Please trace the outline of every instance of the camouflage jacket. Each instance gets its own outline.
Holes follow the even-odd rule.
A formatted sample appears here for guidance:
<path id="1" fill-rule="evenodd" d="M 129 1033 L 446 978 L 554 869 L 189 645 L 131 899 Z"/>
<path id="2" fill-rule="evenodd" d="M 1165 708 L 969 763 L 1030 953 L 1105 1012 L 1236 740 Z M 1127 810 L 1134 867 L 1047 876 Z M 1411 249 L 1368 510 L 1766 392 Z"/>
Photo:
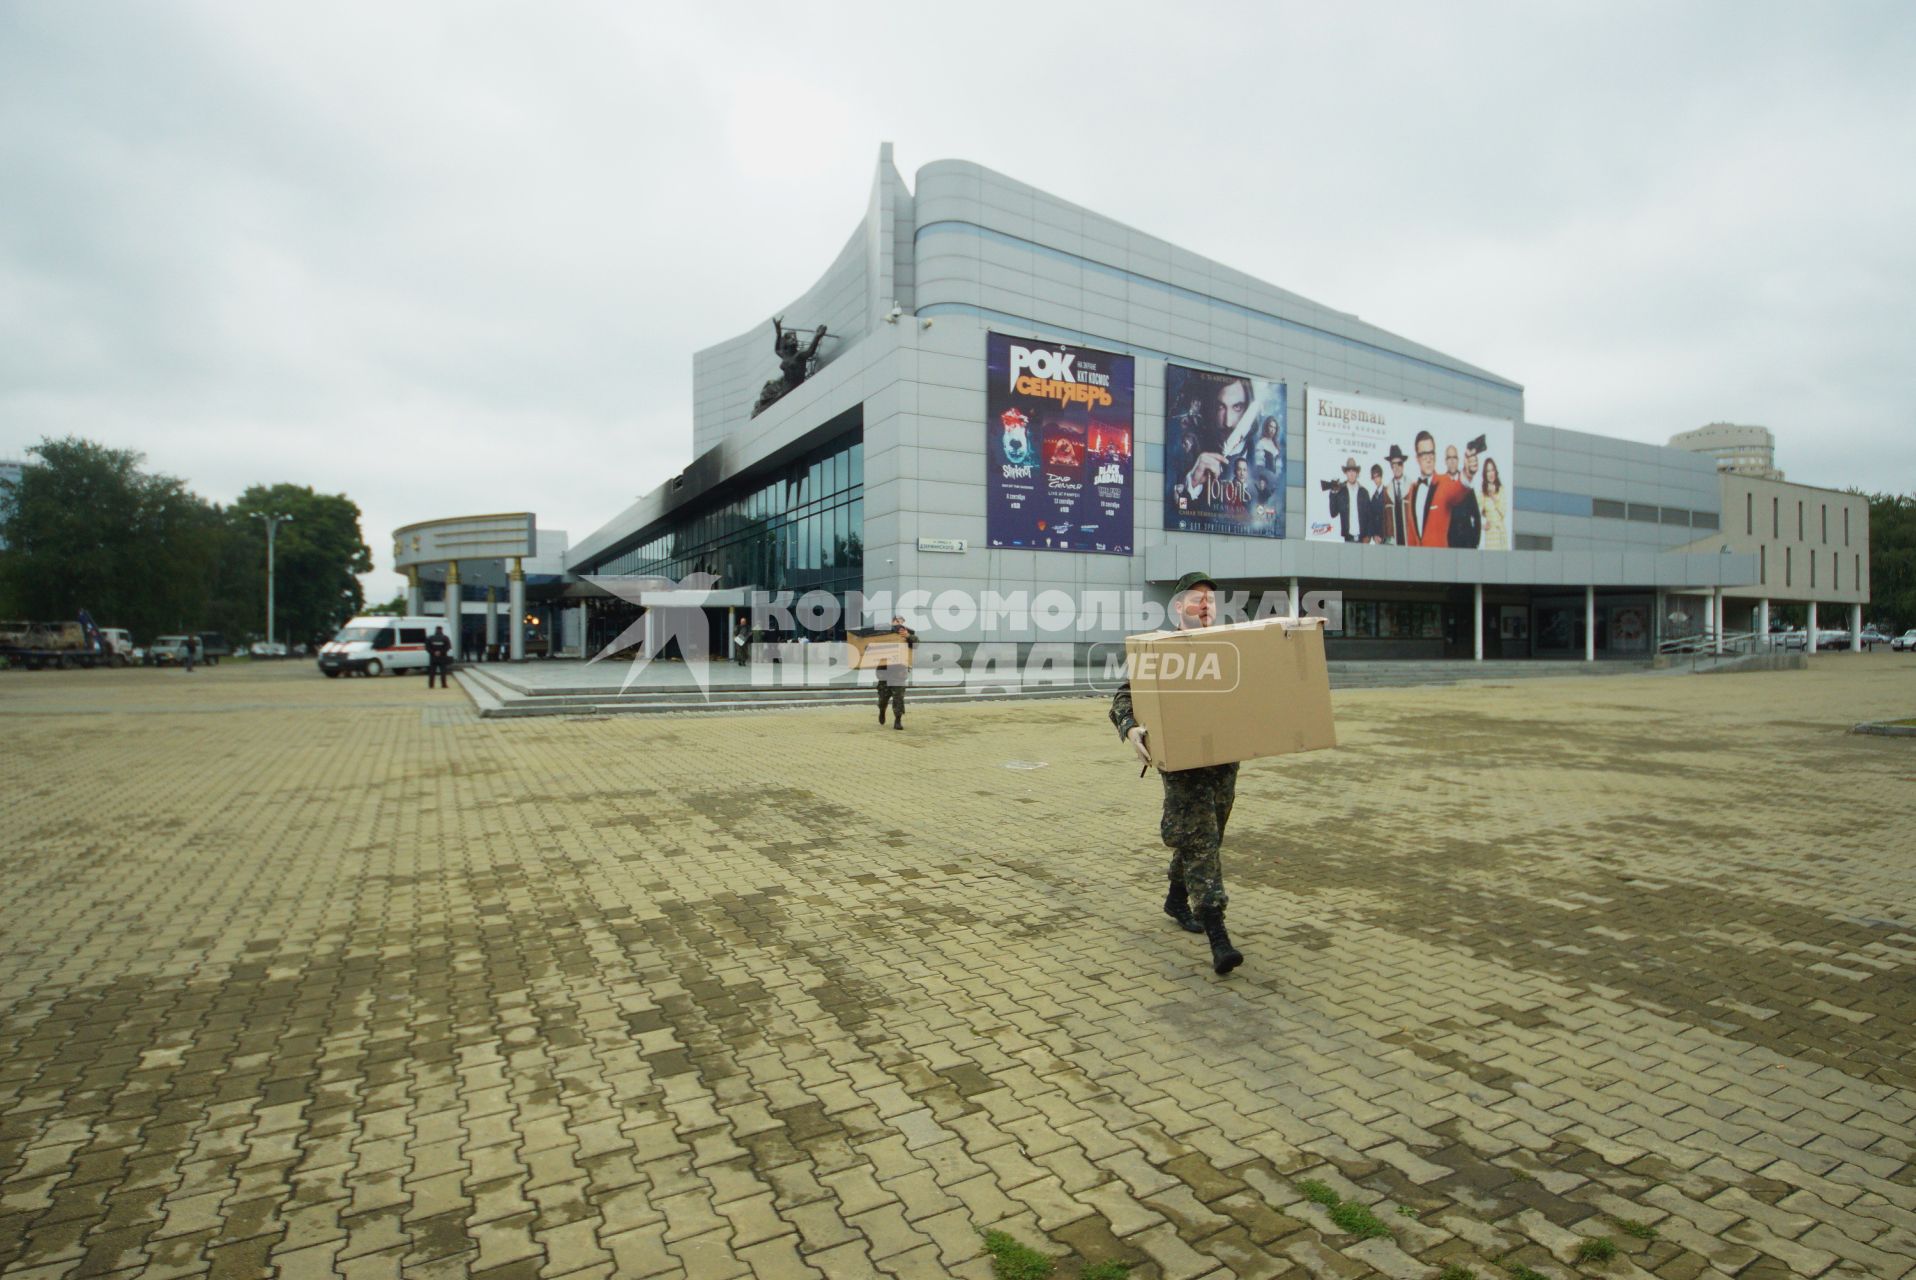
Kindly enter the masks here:
<path id="1" fill-rule="evenodd" d="M 1131 729 L 1139 724 L 1134 715 L 1130 682 L 1127 681 L 1119 686 L 1114 696 L 1109 714 L 1109 718 L 1116 727 L 1121 739 L 1126 739 Z"/>

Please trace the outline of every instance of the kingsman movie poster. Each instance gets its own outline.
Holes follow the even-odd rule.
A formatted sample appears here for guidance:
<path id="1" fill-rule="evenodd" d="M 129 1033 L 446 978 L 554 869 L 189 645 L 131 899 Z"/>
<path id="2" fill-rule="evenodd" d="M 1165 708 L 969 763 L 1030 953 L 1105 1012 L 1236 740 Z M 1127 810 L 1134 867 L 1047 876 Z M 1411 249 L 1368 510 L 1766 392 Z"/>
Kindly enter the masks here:
<path id="1" fill-rule="evenodd" d="M 1166 530 L 1284 538 L 1285 530 L 1286 383 L 1168 364 L 1166 369 L 1164 471 Z"/>
<path id="2" fill-rule="evenodd" d="M 1454 410 L 1308 386 L 1305 390 L 1306 539 L 1393 546 L 1505 551 L 1515 544 L 1511 525 L 1518 475 L 1514 455 L 1514 421 Z"/>
<path id="3" fill-rule="evenodd" d="M 1129 356 L 994 334 L 988 334 L 987 387 L 987 543 L 992 547 L 1131 555 L 1133 550 L 1133 500 L 1134 360 Z"/>

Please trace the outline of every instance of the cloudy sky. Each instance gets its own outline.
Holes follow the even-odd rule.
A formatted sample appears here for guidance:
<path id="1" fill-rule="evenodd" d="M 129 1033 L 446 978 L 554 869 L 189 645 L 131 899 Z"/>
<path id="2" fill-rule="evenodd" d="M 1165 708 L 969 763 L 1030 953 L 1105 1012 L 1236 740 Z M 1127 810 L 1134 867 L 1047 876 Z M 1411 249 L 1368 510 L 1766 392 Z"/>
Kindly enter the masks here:
<path id="1" fill-rule="evenodd" d="M 357 499 L 376 556 L 396 524 L 443 515 L 527 508 L 579 539 L 690 459 L 691 352 L 759 324 L 820 274 L 863 213 L 879 142 L 893 140 L 905 178 L 933 158 L 968 158 L 1525 384 L 1531 420 L 1650 441 L 1715 419 L 1769 425 L 1792 480 L 1916 491 L 1916 8 L 1906 4 L 821 4 L 817 5 L 112 3 L 0 0 L 0 458 L 48 435 L 77 434 L 128 448 L 222 502 L 254 482 L 298 482 Z M 375 599 L 400 583 L 384 569 L 366 578 Z"/>

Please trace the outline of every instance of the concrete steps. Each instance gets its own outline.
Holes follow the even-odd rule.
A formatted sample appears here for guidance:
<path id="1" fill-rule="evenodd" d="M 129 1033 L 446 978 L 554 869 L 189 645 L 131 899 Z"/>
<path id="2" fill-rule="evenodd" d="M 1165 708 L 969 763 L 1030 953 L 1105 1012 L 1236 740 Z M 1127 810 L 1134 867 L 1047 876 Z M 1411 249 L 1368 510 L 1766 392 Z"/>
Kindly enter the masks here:
<path id="1" fill-rule="evenodd" d="M 454 675 L 482 717 L 593 716 L 621 714 L 699 714 L 820 707 L 868 706 L 876 699 L 872 687 L 861 685 L 814 687 L 749 686 L 716 679 L 706 694 L 691 683 L 635 688 L 620 693 L 618 686 L 586 682 L 515 685 L 481 665 L 461 666 Z M 1343 661 L 1328 663 L 1332 689 L 1395 688 L 1537 678 L 1587 677 L 1646 673 L 1649 663 L 1517 661 L 1473 662 L 1385 662 Z M 913 685 L 909 695 L 912 705 L 1110 696 L 1104 681 L 1093 684 L 1082 670 L 1073 682 L 1030 687 Z"/>

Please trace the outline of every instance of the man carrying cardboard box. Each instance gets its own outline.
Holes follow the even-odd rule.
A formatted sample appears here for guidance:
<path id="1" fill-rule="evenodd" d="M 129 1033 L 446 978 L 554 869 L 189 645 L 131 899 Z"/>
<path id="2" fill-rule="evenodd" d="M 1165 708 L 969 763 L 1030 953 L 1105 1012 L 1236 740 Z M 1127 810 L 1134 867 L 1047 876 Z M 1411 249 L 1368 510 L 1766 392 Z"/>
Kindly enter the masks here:
<path id="1" fill-rule="evenodd" d="M 893 616 L 893 632 L 905 645 L 905 661 L 880 661 L 877 670 L 878 700 L 878 721 L 881 726 L 885 723 L 888 702 L 893 711 L 893 728 L 902 731 L 905 706 L 905 689 L 910 680 L 911 670 L 909 663 L 910 653 L 917 643 L 917 634 L 907 626 L 902 616 Z"/>
<path id="2" fill-rule="evenodd" d="M 1230 763 L 1177 770 L 1161 770 L 1164 798 L 1160 830 L 1163 842 L 1173 850 L 1169 871 L 1169 886 L 1163 908 L 1186 932 L 1207 934 L 1212 950 L 1214 972 L 1226 975 L 1241 964 L 1244 956 L 1230 942 L 1223 917 L 1227 903 L 1219 856 L 1222 838 L 1233 804 L 1238 765 Z M 1207 574 L 1193 571 L 1177 581 L 1171 604 L 1172 621 L 1178 631 L 1210 627 L 1216 619 L 1215 583 Z M 1147 728 L 1135 719 L 1130 681 L 1124 682 L 1114 696 L 1109 718 L 1147 766 L 1151 763 Z"/>

